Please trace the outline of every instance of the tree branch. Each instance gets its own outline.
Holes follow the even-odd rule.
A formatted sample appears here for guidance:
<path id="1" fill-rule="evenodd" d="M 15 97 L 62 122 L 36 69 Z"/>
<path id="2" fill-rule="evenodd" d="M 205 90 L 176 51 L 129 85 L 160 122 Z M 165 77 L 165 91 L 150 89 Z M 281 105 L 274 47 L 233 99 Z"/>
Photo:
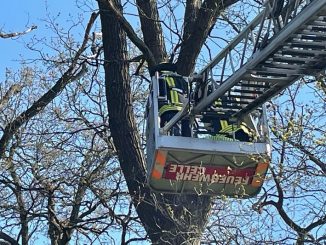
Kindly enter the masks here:
<path id="1" fill-rule="evenodd" d="M 86 28 L 83 42 L 81 46 L 77 51 L 74 58 L 72 59 L 72 63 L 67 70 L 60 79 L 56 82 L 54 86 L 29 107 L 26 111 L 22 112 L 19 116 L 6 126 L 3 134 L 0 140 L 0 158 L 2 158 L 5 151 L 7 145 L 9 141 L 15 133 L 23 124 L 27 122 L 33 117 L 42 111 L 55 97 L 59 95 L 70 82 L 79 79 L 86 71 L 86 67 L 84 64 L 80 65 L 78 63 L 81 54 L 85 51 L 90 31 L 99 13 L 93 13 L 91 16 Z"/>
<path id="2" fill-rule="evenodd" d="M 176 244 L 180 244 L 190 241 L 198 240 L 203 230 L 208 217 L 208 213 L 211 204 L 210 197 L 194 195 L 183 195 L 179 196 L 171 195 L 165 195 L 152 193 L 147 184 L 146 178 L 145 157 L 140 144 L 140 137 L 138 133 L 132 106 L 129 70 L 129 62 L 127 62 L 126 43 L 126 34 L 121 23 L 112 12 L 107 3 L 98 0 L 100 10 L 103 38 L 103 42 L 105 62 L 104 66 L 105 72 L 106 92 L 109 116 L 109 122 L 111 133 L 119 158 L 120 165 L 127 183 L 128 189 L 134 205 L 140 219 L 150 238 L 154 244 L 169 244 L 170 241 Z M 167 211 L 168 207 L 176 210 L 172 211 L 173 215 Z M 120 0 L 116 0 L 115 4 L 120 4 Z"/>
<path id="3" fill-rule="evenodd" d="M 227 1 L 221 0 L 205 0 L 202 4 L 199 10 L 197 10 L 199 3 L 195 6 L 188 9 L 188 13 L 185 13 L 187 16 L 196 15 L 196 20 L 189 25 L 185 25 L 183 40 L 177 64 L 179 74 L 187 76 L 192 72 L 195 66 L 195 62 L 211 28 L 215 25 L 217 18 L 221 11 L 239 0 L 231 0 Z M 191 1 L 192 4 L 196 2 Z"/>
<path id="4" fill-rule="evenodd" d="M 10 243 L 10 245 L 19 245 L 19 243 L 13 238 L 5 233 L 1 231 L 0 232 L 0 237 L 2 240 L 6 240 L 5 241 Z"/>
<path id="5" fill-rule="evenodd" d="M 314 154 L 313 154 L 306 149 L 305 148 L 303 145 L 292 141 L 289 139 L 287 139 L 287 142 L 298 149 L 309 157 L 310 160 L 316 164 L 316 165 L 320 167 L 324 174 L 326 174 L 326 167 L 325 163 L 321 161 L 321 160 L 314 156 Z"/>
<path id="6" fill-rule="evenodd" d="M 137 3 L 138 11 L 140 17 L 141 27 L 144 39 L 144 41 L 153 54 L 157 63 L 165 61 L 167 57 L 165 45 L 162 30 L 161 23 L 159 20 L 159 15 L 157 7 L 157 1 L 151 1 L 137 0 L 136 3 Z"/>
<path id="7" fill-rule="evenodd" d="M 14 239 L 5 233 L 1 231 L 0 232 L 0 238 L 5 241 L 8 242 L 9 242 L 10 245 L 19 245 L 19 243 Z"/>
<path id="8" fill-rule="evenodd" d="M 193 30 L 194 23 L 196 22 L 198 16 L 198 12 L 200 8 L 201 4 L 201 1 L 199 0 L 187 0 L 186 3 L 186 5 L 184 17 L 184 33 L 183 37 L 184 41 L 186 39 L 192 34 Z"/>
<path id="9" fill-rule="evenodd" d="M 11 97 L 21 91 L 22 88 L 21 85 L 15 84 L 11 86 L 10 87 L 3 97 L 0 100 L 0 110 L 2 110 L 2 108 L 6 105 L 10 98 Z"/>
<path id="10" fill-rule="evenodd" d="M 316 221 L 312 223 L 305 228 L 306 231 L 308 232 L 317 227 L 326 224 L 326 215 L 325 215 Z"/>
<path id="11" fill-rule="evenodd" d="M 272 205 L 276 208 L 284 222 L 290 227 L 298 233 L 299 237 L 303 235 L 307 235 L 307 230 L 301 227 L 292 220 L 287 214 L 283 207 L 284 193 L 277 176 L 273 169 L 271 169 L 272 175 L 274 180 L 276 184 L 276 186 L 279 196 L 279 198 L 277 202 L 271 201 L 267 201 L 261 204 L 263 206 Z"/>
<path id="12" fill-rule="evenodd" d="M 32 25 L 31 27 L 26 30 L 22 32 L 5 33 L 0 32 L 0 38 L 11 38 L 21 36 L 26 34 L 38 28 L 36 27 L 38 26 Z"/>
<path id="13" fill-rule="evenodd" d="M 153 54 L 149 48 L 137 35 L 130 24 L 129 23 L 124 17 L 114 3 L 114 1 L 98 0 L 99 4 L 103 5 L 102 6 L 101 11 L 104 11 L 111 10 L 111 14 L 114 14 L 115 17 L 119 22 L 126 33 L 128 37 L 140 50 L 143 54 L 149 65 L 150 66 L 152 66 L 156 64 L 156 60 Z"/>

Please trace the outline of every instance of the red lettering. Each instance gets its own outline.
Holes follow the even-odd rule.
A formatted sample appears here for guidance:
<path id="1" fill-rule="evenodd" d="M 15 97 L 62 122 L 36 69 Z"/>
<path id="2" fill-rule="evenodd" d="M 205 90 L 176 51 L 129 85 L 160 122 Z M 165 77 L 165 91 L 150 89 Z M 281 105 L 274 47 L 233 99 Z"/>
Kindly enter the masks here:
<path id="1" fill-rule="evenodd" d="M 255 173 L 255 168 L 233 169 L 229 166 L 205 166 L 187 165 L 172 163 L 166 164 L 165 170 L 163 174 L 163 178 L 171 180 L 186 181 L 203 182 L 212 183 L 229 184 L 233 184 L 237 185 L 240 184 L 244 185 L 248 185 L 252 179 L 252 178 Z"/>

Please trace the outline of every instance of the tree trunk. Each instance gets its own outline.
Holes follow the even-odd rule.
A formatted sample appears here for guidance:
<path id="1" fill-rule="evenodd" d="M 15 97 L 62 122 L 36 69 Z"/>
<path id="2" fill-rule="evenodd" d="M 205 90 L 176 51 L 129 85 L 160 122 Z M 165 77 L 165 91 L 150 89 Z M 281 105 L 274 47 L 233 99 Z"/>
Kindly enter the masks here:
<path id="1" fill-rule="evenodd" d="M 126 35 L 117 19 L 116 19 L 105 1 L 99 1 L 100 14 L 102 27 L 105 63 L 104 66 L 105 72 L 106 92 L 108 104 L 109 117 L 109 121 L 112 137 L 119 156 L 120 164 L 126 180 L 130 194 L 132 198 L 138 214 L 150 238 L 154 244 L 198 244 L 206 220 L 210 205 L 210 198 L 193 195 L 184 196 L 168 195 L 164 195 L 151 193 L 146 183 L 145 159 L 140 146 L 140 139 L 133 115 L 128 63 L 126 61 L 127 56 Z M 120 2 L 115 1 L 116 7 L 121 9 Z"/>

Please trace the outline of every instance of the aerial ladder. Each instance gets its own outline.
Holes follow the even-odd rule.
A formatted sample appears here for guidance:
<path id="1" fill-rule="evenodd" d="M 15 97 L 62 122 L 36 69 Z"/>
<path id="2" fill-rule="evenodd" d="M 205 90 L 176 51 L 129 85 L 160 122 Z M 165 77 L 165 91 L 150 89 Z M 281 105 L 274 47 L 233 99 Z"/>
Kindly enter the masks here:
<path id="1" fill-rule="evenodd" d="M 160 127 L 158 111 L 160 73 L 156 72 L 152 78 L 152 86 L 147 109 L 147 158 L 148 180 L 149 186 L 155 191 L 169 193 L 195 193 L 199 195 L 213 195 L 246 198 L 256 195 L 262 187 L 269 164 L 271 151 L 265 107 L 265 103 L 296 81 L 305 76 L 317 76 L 326 70 L 326 0 L 314 0 L 310 1 L 290 0 L 286 2 L 277 0 L 267 0 L 263 9 L 206 67 L 196 74 L 187 78 L 189 83 L 197 80 L 197 85 L 184 103 L 182 108 L 164 127 Z M 255 131 L 256 138 L 249 142 L 240 141 L 235 138 L 229 141 L 219 140 L 213 140 L 205 136 L 204 118 L 208 117 L 212 114 L 216 115 L 223 114 L 236 123 L 244 122 Z M 186 118 L 193 125 L 191 137 L 172 136 L 167 133 L 174 125 Z M 223 102 L 214 107 L 214 110 L 210 110 L 211 105 L 222 98 Z"/>

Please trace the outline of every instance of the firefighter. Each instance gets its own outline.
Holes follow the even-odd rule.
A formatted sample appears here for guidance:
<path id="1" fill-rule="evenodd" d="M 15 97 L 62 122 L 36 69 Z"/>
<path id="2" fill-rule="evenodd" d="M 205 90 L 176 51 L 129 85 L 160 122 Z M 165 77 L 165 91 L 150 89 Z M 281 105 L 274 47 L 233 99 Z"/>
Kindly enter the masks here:
<path id="1" fill-rule="evenodd" d="M 211 139 L 218 140 L 224 140 L 228 141 L 228 139 L 232 140 L 233 139 L 246 142 L 251 142 L 252 140 L 252 133 L 251 131 L 244 122 L 240 122 L 240 123 L 233 122 L 231 123 L 229 119 L 225 118 L 220 118 L 218 119 L 213 121 L 214 127 L 214 131 L 211 137 Z"/>
<path id="2" fill-rule="evenodd" d="M 209 138 L 213 140 L 231 141 L 236 140 L 248 142 L 252 141 L 253 134 L 251 129 L 243 122 L 237 122 L 236 120 L 232 120 L 227 112 L 227 107 L 229 107 L 236 103 L 236 100 L 228 98 L 227 94 L 216 100 L 203 114 L 201 121 L 203 123 L 206 130 L 210 135 Z M 213 92 L 213 87 L 212 83 L 207 84 L 203 81 L 199 81 L 195 90 L 196 91 L 195 98 L 196 102 L 197 102 L 204 97 L 206 92 L 206 96 Z"/>
<path id="3" fill-rule="evenodd" d="M 158 103 L 160 120 L 160 127 L 163 127 L 182 109 L 188 95 L 188 84 L 186 80 L 181 76 L 175 73 L 176 72 L 176 68 L 175 64 L 163 63 L 151 69 L 151 75 L 153 76 L 157 70 L 159 73 L 159 99 Z M 181 136 L 191 137 L 191 131 L 188 119 L 184 119 L 172 126 L 170 131 L 170 135 L 178 136 L 183 135 Z"/>

